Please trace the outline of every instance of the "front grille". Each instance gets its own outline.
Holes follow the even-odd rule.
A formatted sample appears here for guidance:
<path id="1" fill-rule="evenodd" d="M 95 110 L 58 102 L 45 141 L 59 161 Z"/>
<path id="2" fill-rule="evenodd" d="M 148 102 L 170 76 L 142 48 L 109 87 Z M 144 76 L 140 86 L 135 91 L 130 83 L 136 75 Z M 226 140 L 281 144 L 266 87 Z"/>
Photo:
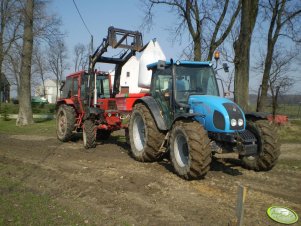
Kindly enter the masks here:
<path id="1" fill-rule="evenodd" d="M 256 142 L 257 140 L 253 133 L 252 134 L 249 130 L 246 130 L 238 132 L 238 136 L 243 140 L 241 141 L 248 143 L 252 142 Z"/>
<path id="2" fill-rule="evenodd" d="M 225 119 L 223 115 L 218 111 L 214 111 L 213 120 L 214 125 L 217 129 L 224 130 L 225 128 Z"/>
<path id="3" fill-rule="evenodd" d="M 117 110 L 117 108 L 116 101 L 112 100 L 109 100 L 108 103 L 108 109 L 111 110 Z"/>
<path id="4" fill-rule="evenodd" d="M 240 155 L 243 155 L 248 156 L 257 154 L 258 147 L 257 140 L 254 134 L 251 132 L 247 130 L 245 130 L 243 131 L 238 133 L 238 138 L 241 142 L 242 147 L 240 151 Z"/>

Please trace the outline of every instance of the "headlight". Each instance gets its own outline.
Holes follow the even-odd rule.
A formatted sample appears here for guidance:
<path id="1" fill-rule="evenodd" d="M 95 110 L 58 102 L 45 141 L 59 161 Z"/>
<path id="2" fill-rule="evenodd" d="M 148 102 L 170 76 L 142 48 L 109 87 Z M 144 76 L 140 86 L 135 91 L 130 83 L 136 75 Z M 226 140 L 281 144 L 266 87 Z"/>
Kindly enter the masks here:
<path id="1" fill-rule="evenodd" d="M 243 123 L 243 119 L 238 119 L 238 126 L 243 126 L 244 122 Z"/>
<path id="2" fill-rule="evenodd" d="M 108 113 L 107 116 L 110 117 L 111 117 L 111 113 Z"/>
<path id="3" fill-rule="evenodd" d="M 235 119 L 231 119 L 231 126 L 234 127 L 237 125 L 237 121 Z"/>

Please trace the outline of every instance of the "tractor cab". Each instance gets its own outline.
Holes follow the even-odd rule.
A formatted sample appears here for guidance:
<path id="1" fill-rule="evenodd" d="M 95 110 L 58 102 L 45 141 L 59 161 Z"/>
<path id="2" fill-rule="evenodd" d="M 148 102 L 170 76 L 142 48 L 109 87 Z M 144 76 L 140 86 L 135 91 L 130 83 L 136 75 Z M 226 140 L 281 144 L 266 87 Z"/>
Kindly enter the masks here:
<path id="1" fill-rule="evenodd" d="M 166 97 L 171 97 L 171 93 L 173 85 L 172 78 L 172 74 L 175 73 L 175 100 L 177 103 L 188 104 L 190 96 L 195 95 L 206 95 L 219 96 L 219 91 L 214 71 L 210 62 L 201 62 L 177 61 L 173 69 L 170 62 L 166 62 L 164 67 L 156 67 L 159 65 L 157 63 L 149 65 L 148 66 L 153 72 L 152 92 L 165 97 L 166 100 L 170 103 L 171 99 Z M 181 106 L 177 105 L 176 107 L 181 109 Z"/>
<path id="2" fill-rule="evenodd" d="M 82 112 L 82 108 L 86 103 L 88 106 L 88 97 L 89 95 L 88 90 L 88 86 L 89 80 L 93 77 L 84 71 L 80 71 L 67 76 L 66 80 L 61 87 L 62 94 L 61 97 L 62 100 L 69 99 L 77 103 L 76 109 L 78 112 Z M 95 83 L 91 83 L 91 90 L 95 90 L 96 95 L 91 95 L 90 106 L 94 101 L 95 96 L 97 100 L 97 105 L 99 105 L 101 109 L 106 110 L 108 109 L 107 105 L 104 106 L 103 102 L 108 102 L 112 95 L 111 77 L 110 74 L 103 72 L 96 72 L 96 89 L 94 86 Z"/>
<path id="3" fill-rule="evenodd" d="M 175 120 L 180 117 L 193 117 L 204 126 L 207 131 L 216 132 L 231 132 L 233 133 L 240 130 L 244 130 L 245 126 L 245 118 L 243 112 L 236 104 L 229 100 L 220 96 L 219 89 L 214 70 L 210 62 L 200 62 L 182 61 L 172 62 L 169 61 L 165 62 L 160 62 L 149 65 L 147 67 L 153 71 L 152 78 L 151 94 L 156 100 L 162 110 L 162 114 L 168 127 L 170 127 Z"/>

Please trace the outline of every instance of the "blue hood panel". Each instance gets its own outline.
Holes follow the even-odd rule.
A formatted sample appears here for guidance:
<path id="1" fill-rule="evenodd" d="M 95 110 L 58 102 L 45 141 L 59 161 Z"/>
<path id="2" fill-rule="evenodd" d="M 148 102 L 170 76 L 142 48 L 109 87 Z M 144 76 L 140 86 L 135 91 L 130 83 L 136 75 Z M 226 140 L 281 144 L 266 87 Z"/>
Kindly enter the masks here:
<path id="1" fill-rule="evenodd" d="M 189 97 L 189 101 L 188 102 L 191 107 L 190 109 L 192 109 L 194 113 L 198 113 L 202 116 L 198 116 L 194 118 L 198 121 L 204 126 L 207 131 L 216 132 L 233 132 L 237 131 L 230 128 L 230 121 L 231 119 L 229 113 L 223 104 L 229 105 L 233 106 L 234 110 L 239 112 L 240 114 L 241 112 L 241 119 L 243 119 L 244 125 L 243 124 L 243 129 L 240 129 L 240 131 L 245 129 L 246 122 L 244 114 L 241 108 L 233 102 L 231 100 L 224 98 L 216 96 L 206 95 L 193 95 Z M 225 121 L 225 129 L 223 130 L 219 129 L 214 126 L 214 118 L 213 116 L 215 111 L 218 111 L 224 117 Z"/>

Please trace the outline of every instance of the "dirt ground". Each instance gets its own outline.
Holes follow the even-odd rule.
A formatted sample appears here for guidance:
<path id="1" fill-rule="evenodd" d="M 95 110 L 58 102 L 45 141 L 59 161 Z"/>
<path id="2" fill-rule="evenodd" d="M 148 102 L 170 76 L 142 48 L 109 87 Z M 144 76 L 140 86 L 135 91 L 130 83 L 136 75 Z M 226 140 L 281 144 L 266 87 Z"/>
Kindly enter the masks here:
<path id="1" fill-rule="evenodd" d="M 0 134 L 0 162 L 5 165 L 13 165 L 14 169 L 10 175 L 19 179 L 28 187 L 34 191 L 43 194 L 48 194 L 54 199 L 63 205 L 74 210 L 87 219 L 87 224 L 106 225 L 227 225 L 235 214 L 237 187 L 241 184 L 248 187 L 245 209 L 245 225 L 280 225 L 267 217 L 266 212 L 267 208 L 273 205 L 286 206 L 294 210 L 301 216 L 301 144 L 283 144 L 281 148 L 282 153 L 278 163 L 274 169 L 268 172 L 255 172 L 244 169 L 237 163 L 225 163 L 221 161 L 214 161 L 208 174 L 204 180 L 192 181 L 185 181 L 174 174 L 168 160 L 154 163 L 139 163 L 129 156 L 129 147 L 123 142 L 124 138 L 121 133 L 114 133 L 112 138 L 103 144 L 99 143 L 96 149 L 91 153 L 85 152 L 81 140 L 65 143 L 61 143 L 54 137 L 19 135 L 8 135 Z M 301 225 L 300 221 L 294 225 Z"/>

